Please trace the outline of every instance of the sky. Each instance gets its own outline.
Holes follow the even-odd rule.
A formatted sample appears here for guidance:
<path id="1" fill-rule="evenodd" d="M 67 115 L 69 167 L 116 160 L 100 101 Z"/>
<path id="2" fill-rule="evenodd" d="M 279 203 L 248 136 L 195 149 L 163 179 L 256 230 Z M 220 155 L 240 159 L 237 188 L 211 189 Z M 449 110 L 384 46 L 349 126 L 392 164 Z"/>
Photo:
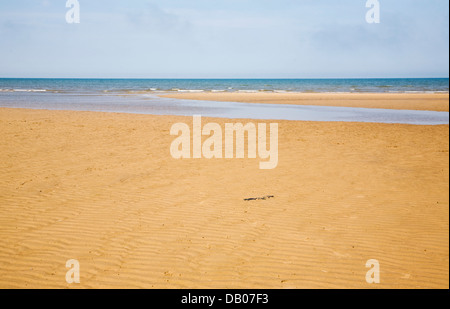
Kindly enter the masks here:
<path id="1" fill-rule="evenodd" d="M 380 24 L 366 23 L 366 0 L 80 0 L 80 24 L 66 23 L 66 0 L 0 0 L 0 77 L 73 78 L 379 78 L 412 77 L 449 77 L 449 0 L 380 0 Z"/>

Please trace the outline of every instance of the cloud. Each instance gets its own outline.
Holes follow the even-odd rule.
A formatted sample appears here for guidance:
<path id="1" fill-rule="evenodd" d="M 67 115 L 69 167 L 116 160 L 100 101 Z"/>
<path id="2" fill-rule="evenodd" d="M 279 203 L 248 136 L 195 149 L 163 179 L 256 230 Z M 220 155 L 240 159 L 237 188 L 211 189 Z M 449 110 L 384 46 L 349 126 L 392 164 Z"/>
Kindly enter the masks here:
<path id="1" fill-rule="evenodd" d="M 162 9 L 158 6 L 151 3 L 147 3 L 144 9 L 138 10 L 126 10 L 127 21 L 133 26 L 135 31 L 148 31 L 162 33 L 175 33 L 184 32 L 192 26 L 189 22 L 180 16 Z"/>

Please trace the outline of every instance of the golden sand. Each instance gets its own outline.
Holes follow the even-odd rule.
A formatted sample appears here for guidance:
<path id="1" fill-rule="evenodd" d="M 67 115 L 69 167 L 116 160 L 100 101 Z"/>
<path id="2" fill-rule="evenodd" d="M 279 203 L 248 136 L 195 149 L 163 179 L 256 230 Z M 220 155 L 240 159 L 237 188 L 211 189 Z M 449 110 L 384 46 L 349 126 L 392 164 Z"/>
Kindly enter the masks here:
<path id="1" fill-rule="evenodd" d="M 342 94 L 320 93 L 239 93 L 235 92 L 231 93 L 206 93 L 178 93 L 161 96 L 167 97 L 183 99 L 236 102 L 257 103 L 285 104 L 308 105 L 331 106 L 356 107 L 410 110 L 420 110 L 449 111 L 449 94 L 429 94 L 425 93 L 417 94 L 412 94 L 394 93 L 390 94 L 382 93 L 348 93 Z"/>
<path id="2" fill-rule="evenodd" d="M 4 109 L 0 110 L 0 288 L 420 288 L 449 288 L 449 127 L 359 123 L 279 122 L 279 166 L 273 170 L 260 170 L 255 159 L 174 160 L 168 153 L 173 137 L 168 134 L 173 123 L 181 121 L 191 123 L 193 118 L 105 113 Z M 368 285 L 365 279 L 368 259 L 377 259 L 381 266 L 381 285 Z M 77 259 L 81 266 L 81 283 L 69 285 L 65 280 L 68 259 Z M 244 198 L 274 195 L 272 199 L 246 202 Z M 226 119 L 203 119 L 224 125 Z"/>

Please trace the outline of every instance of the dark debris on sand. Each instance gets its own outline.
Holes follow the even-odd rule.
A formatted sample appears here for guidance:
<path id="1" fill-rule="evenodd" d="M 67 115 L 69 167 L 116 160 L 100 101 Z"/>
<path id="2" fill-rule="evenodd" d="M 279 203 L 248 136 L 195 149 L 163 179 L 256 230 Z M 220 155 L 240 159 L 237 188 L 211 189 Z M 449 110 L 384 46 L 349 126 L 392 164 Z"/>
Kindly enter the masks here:
<path id="1" fill-rule="evenodd" d="M 251 198 L 247 198 L 243 200 L 245 201 L 253 201 L 262 200 L 266 200 L 276 197 L 272 195 L 266 195 L 268 196 L 261 197 Z"/>

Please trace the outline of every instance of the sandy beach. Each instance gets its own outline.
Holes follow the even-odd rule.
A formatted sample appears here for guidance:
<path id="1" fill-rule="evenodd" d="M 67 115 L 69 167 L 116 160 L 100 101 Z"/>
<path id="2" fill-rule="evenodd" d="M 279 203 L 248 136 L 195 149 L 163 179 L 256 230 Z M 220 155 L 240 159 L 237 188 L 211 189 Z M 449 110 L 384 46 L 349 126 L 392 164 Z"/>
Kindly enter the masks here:
<path id="1" fill-rule="evenodd" d="M 256 159 L 204 159 L 174 160 L 168 151 L 174 138 L 169 133 L 172 124 L 179 122 L 192 123 L 192 118 L 186 117 L 0 108 L 0 170 L 0 288 L 444 288 L 449 289 L 449 126 L 424 126 L 389 124 L 279 121 L 279 164 L 275 170 L 260 170 Z M 181 94 L 174 97 L 250 102 L 351 106 L 448 111 L 448 95 L 408 95 L 383 98 L 379 95 L 360 95 L 355 101 L 344 96 L 310 95 L 300 101 L 293 94 Z M 369 258 L 379 260 L 381 269 L 381 285 L 366 284 L 366 262 Z M 81 283 L 69 285 L 65 280 L 68 259 L 78 259 L 81 267 Z M 229 119 L 203 119 L 223 126 Z M 243 199 L 273 195 L 272 199 L 249 201 Z M 231 120 L 235 122 L 262 122 L 254 120 Z"/>
<path id="2" fill-rule="evenodd" d="M 330 93 L 274 93 L 260 92 L 256 93 L 224 92 L 215 93 L 209 92 L 204 92 L 200 93 L 177 93 L 161 96 L 173 98 L 197 100 L 234 102 L 256 103 L 279 104 L 309 105 L 324 106 L 354 107 L 411 110 L 449 111 L 449 94 L 421 93 L 417 94 L 395 93 L 344 93 L 340 94 Z"/>

